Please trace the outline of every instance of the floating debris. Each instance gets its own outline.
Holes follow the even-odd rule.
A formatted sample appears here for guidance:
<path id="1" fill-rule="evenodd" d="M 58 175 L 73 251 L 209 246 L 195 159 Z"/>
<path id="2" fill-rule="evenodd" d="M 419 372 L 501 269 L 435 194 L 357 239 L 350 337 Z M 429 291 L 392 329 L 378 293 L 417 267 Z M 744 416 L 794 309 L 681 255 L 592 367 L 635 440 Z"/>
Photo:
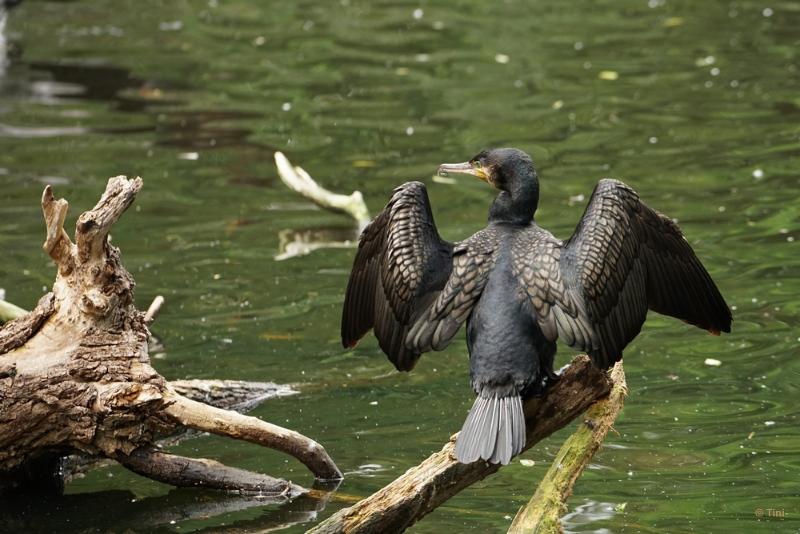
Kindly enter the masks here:
<path id="1" fill-rule="evenodd" d="M 457 183 L 457 180 L 453 178 L 437 175 L 433 175 L 432 180 L 436 183 L 438 183 L 448 185 L 453 185 Z"/>
<path id="2" fill-rule="evenodd" d="M 583 202 L 585 199 L 585 195 L 581 193 L 581 194 L 570 196 L 568 200 L 568 204 L 571 206 L 575 205 L 577 203 Z"/>
<path id="3" fill-rule="evenodd" d="M 159 29 L 162 31 L 179 31 L 183 28 L 183 24 L 181 20 L 171 21 L 161 22 L 159 25 Z"/>
<path id="4" fill-rule="evenodd" d="M 505 64 L 509 63 L 510 59 L 508 55 L 500 53 L 496 54 L 494 59 L 497 63 L 501 64 Z"/>
<path id="5" fill-rule="evenodd" d="M 712 65 L 715 63 L 716 59 L 713 55 L 711 55 L 702 58 L 698 58 L 695 62 L 696 67 L 703 67 Z"/>
<path id="6" fill-rule="evenodd" d="M 599 72 L 598 77 L 599 79 L 609 81 L 613 81 L 618 80 L 619 76 L 618 72 L 610 70 L 604 70 Z"/>
<path id="7" fill-rule="evenodd" d="M 520 459 L 519 461 L 521 465 L 525 466 L 526 467 L 531 467 L 535 466 L 535 462 L 534 460 L 526 459 Z"/>
<path id="8" fill-rule="evenodd" d="M 186 153 L 181 153 L 178 157 L 183 160 L 194 161 L 199 159 L 199 153 L 197 152 L 184 152 Z"/>
<path id="9" fill-rule="evenodd" d="M 683 25 L 684 21 L 683 17 L 669 17 L 662 22 L 662 26 L 666 28 L 670 28 L 677 27 Z"/>
<path id="10" fill-rule="evenodd" d="M 712 358 L 706 358 L 704 362 L 705 365 L 710 366 L 717 367 L 721 366 L 722 361 Z"/>
<path id="11" fill-rule="evenodd" d="M 352 167 L 357 168 L 371 168 L 376 166 L 376 162 L 373 160 L 359 159 L 352 162 Z"/>
<path id="12" fill-rule="evenodd" d="M 262 339 L 269 341 L 279 340 L 282 341 L 294 340 L 295 336 L 290 333 L 266 332 L 258 336 Z"/>

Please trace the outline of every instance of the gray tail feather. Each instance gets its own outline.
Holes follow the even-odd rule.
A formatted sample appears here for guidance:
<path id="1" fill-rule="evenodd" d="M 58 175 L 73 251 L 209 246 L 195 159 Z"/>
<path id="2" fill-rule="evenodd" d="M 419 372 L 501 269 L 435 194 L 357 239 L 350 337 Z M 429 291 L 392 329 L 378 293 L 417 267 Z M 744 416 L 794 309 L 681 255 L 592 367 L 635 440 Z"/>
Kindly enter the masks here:
<path id="1" fill-rule="evenodd" d="M 490 397 L 478 396 L 476 399 L 458 436 L 455 449 L 456 459 L 462 463 L 471 463 L 480 459 L 495 463 L 508 464 L 512 457 L 520 453 L 526 443 L 525 422 L 521 397 L 517 395 L 503 397 L 495 395 Z"/>

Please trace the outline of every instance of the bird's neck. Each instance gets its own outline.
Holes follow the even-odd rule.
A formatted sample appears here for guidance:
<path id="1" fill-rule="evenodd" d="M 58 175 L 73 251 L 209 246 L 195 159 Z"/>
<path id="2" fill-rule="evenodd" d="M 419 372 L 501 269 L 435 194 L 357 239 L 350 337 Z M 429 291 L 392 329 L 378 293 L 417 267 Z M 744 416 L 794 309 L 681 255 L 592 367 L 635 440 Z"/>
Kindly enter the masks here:
<path id="1" fill-rule="evenodd" d="M 492 204 L 489 213 L 489 222 L 500 222 L 521 225 L 527 225 L 533 220 L 538 204 L 539 194 L 538 181 L 533 181 L 533 183 L 529 183 L 512 188 L 510 191 L 501 191 Z"/>

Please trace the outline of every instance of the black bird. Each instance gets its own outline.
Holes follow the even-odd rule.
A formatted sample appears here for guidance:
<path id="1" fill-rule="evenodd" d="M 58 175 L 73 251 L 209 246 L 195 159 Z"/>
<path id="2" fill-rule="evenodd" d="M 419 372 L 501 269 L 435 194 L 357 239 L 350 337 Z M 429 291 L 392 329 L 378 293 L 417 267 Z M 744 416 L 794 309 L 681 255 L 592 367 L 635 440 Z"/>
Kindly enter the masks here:
<path id="1" fill-rule="evenodd" d="M 381 347 L 399 371 L 411 371 L 422 352 L 445 349 L 466 320 L 472 387 L 478 396 L 458 436 L 455 455 L 465 464 L 481 459 L 506 464 L 523 449 L 526 438 L 522 399 L 542 393 L 554 378 L 553 365 L 557 337 L 574 349 L 587 352 L 595 365 L 605 370 L 621 358 L 623 349 L 641 331 L 648 309 L 680 319 L 715 334 L 730 331 L 731 313 L 718 289 L 675 223 L 642 203 L 635 191 L 620 181 L 605 178 L 597 184 L 583 216 L 571 238 L 562 242 L 533 220 L 539 198 L 539 179 L 530 155 L 511 147 L 481 152 L 466 163 L 440 165 L 439 174 L 468 173 L 486 181 L 500 191 L 490 208 L 487 227 L 455 245 L 443 240 L 436 229 L 424 184 L 409 181 L 396 189 L 387 206 L 363 231 L 346 292 L 341 331 L 343 346 L 352 347 L 372 328 Z"/>

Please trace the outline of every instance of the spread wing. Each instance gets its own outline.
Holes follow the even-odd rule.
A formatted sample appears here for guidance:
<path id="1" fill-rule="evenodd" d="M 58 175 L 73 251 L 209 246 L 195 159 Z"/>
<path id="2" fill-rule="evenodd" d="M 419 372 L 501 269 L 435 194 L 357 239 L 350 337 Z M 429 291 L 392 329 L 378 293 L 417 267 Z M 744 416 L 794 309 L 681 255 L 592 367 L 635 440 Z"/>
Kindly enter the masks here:
<path id="1" fill-rule="evenodd" d="M 431 304 L 445 285 L 451 272 L 453 245 L 441 239 L 435 226 L 426 189 L 423 183 L 409 182 L 397 188 L 386 207 L 362 232 L 345 296 L 341 328 L 342 343 L 346 347 L 353 347 L 372 328 L 380 346 L 398 370 L 408 371 L 413 368 L 422 351 L 405 347 L 405 337 L 417 316 Z"/>
<path id="2" fill-rule="evenodd" d="M 572 237 L 563 243 L 553 239 L 534 239 L 534 253 L 526 255 L 516 247 L 514 259 L 543 333 L 552 341 L 558 337 L 574 348 L 587 351 L 598 366 L 606 368 L 621 358 L 623 349 L 640 331 L 648 309 L 677 318 L 716 334 L 730 331 L 731 312 L 715 284 L 674 222 L 641 202 L 636 192 L 622 182 L 604 179 L 596 186 L 585 212 Z"/>

